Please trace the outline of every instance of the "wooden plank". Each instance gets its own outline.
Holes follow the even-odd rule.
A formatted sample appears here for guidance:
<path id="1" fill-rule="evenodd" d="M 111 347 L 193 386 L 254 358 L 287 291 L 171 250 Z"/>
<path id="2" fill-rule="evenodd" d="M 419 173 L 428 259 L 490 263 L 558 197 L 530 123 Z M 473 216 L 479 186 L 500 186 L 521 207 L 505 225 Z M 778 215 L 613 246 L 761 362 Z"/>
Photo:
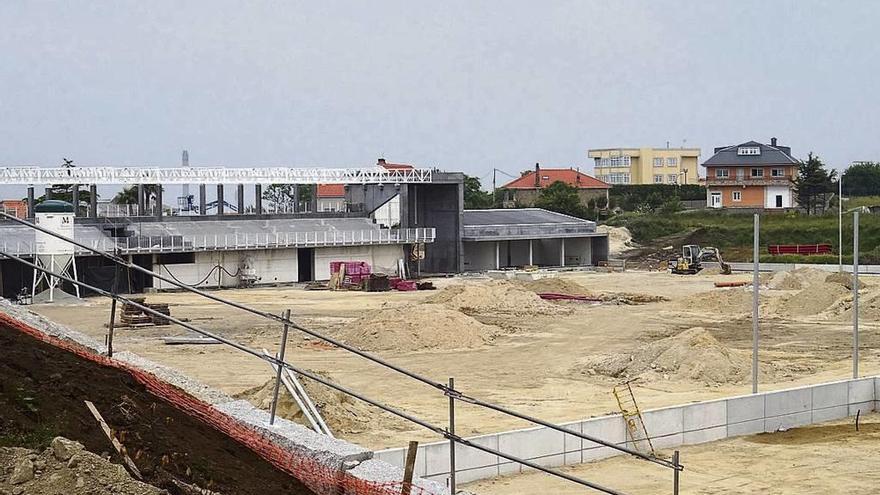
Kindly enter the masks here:
<path id="1" fill-rule="evenodd" d="M 114 448 L 123 460 L 130 474 L 138 480 L 143 480 L 143 477 L 137 467 L 132 460 L 127 454 L 123 446 L 114 436 L 109 426 L 91 401 L 85 400 L 84 402 L 101 427 L 104 433 Z"/>
<path id="2" fill-rule="evenodd" d="M 419 441 L 409 441 L 405 463 L 405 467 L 402 491 L 401 495 L 410 495 L 411 491 L 414 472 L 414 467 L 418 449 Z"/>

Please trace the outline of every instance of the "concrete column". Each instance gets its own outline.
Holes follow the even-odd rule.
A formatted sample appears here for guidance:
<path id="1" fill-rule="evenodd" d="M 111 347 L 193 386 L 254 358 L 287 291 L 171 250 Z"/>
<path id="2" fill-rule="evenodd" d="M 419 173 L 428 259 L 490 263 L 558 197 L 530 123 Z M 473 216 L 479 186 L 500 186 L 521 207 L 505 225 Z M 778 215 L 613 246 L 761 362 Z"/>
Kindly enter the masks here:
<path id="1" fill-rule="evenodd" d="M 27 190 L 27 218 L 34 218 L 34 200 L 35 202 L 34 193 L 34 186 L 29 186 Z"/>
<path id="2" fill-rule="evenodd" d="M 138 216 L 145 216 L 145 188 L 143 184 L 137 184 L 137 210 Z"/>
<path id="3" fill-rule="evenodd" d="M 565 265 L 565 238 L 561 238 L 560 260 L 560 266 L 564 267 Z"/>
<path id="4" fill-rule="evenodd" d="M 90 184 L 89 188 L 90 192 L 90 201 L 89 216 L 92 218 L 97 218 L 97 188 L 96 184 Z"/>
<path id="5" fill-rule="evenodd" d="M 71 191 L 72 193 L 72 199 L 71 203 L 73 204 L 74 208 L 74 217 L 78 216 L 79 211 L 79 184 L 74 184 Z"/>
<path id="6" fill-rule="evenodd" d="M 299 189 L 299 185 L 294 185 L 293 190 L 293 212 L 297 212 L 301 211 L 301 208 L 299 204 L 300 200 Z"/>
<path id="7" fill-rule="evenodd" d="M 495 268 L 496 270 L 500 269 L 500 243 L 499 241 L 495 241 Z"/>
<path id="8" fill-rule="evenodd" d="M 261 184 L 257 184 L 254 186 L 255 196 L 255 208 L 256 214 L 262 214 L 262 188 Z"/>
<path id="9" fill-rule="evenodd" d="M 533 265 L 533 240 L 529 238 L 529 265 Z"/>
<path id="10" fill-rule="evenodd" d="M 224 184 L 217 184 L 217 215 L 224 215 Z"/>
<path id="11" fill-rule="evenodd" d="M 51 187 L 46 187 L 44 193 L 44 200 L 47 200 L 52 199 L 52 194 Z"/>
<path id="12" fill-rule="evenodd" d="M 155 204 L 156 210 L 155 215 L 157 219 L 161 219 L 163 215 L 163 193 L 161 184 L 157 184 L 156 201 L 156 206 Z"/>
<path id="13" fill-rule="evenodd" d="M 237 207 L 239 215 L 244 214 L 244 184 L 238 184 L 236 193 L 237 199 Z"/>
<path id="14" fill-rule="evenodd" d="M 205 215 L 206 205 L 206 184 L 199 184 L 199 215 Z"/>

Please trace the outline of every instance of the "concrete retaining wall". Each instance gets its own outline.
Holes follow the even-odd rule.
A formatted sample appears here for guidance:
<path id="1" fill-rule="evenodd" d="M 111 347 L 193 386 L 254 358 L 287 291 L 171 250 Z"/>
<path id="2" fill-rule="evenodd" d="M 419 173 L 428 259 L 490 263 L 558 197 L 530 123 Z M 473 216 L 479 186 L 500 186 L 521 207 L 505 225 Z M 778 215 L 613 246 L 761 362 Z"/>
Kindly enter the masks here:
<path id="1" fill-rule="evenodd" d="M 786 263 L 760 263 L 759 270 L 763 272 L 778 271 L 791 271 L 800 268 L 812 268 L 832 272 L 838 272 L 839 268 L 839 264 L 818 264 Z M 733 271 L 744 271 L 751 272 L 754 264 L 746 262 L 731 262 L 730 265 Z M 880 265 L 859 265 L 859 274 L 880 274 Z M 842 271 L 852 273 L 852 263 L 848 264 L 844 263 Z"/>
<path id="2" fill-rule="evenodd" d="M 663 449 L 764 432 L 771 432 L 845 417 L 874 410 L 880 397 L 880 379 L 870 378 L 841 381 L 791 389 L 682 405 L 645 411 L 643 415 L 654 449 Z M 622 454 L 618 451 L 543 426 L 470 438 L 476 442 L 548 467 L 579 464 Z M 516 464 L 468 447 L 456 446 L 456 480 L 463 483 L 527 470 Z M 620 445 L 633 447 L 620 414 L 563 424 L 570 429 Z M 449 474 L 449 442 L 421 445 L 417 456 L 415 475 L 446 484 Z M 375 452 L 375 458 L 400 466 L 404 463 L 405 448 Z"/>

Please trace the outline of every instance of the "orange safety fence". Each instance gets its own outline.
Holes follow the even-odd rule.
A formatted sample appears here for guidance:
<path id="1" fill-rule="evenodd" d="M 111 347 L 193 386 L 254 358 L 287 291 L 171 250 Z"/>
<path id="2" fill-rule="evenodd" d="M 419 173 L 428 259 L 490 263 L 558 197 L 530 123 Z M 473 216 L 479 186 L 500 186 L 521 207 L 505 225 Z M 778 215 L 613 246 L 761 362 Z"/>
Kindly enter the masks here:
<path id="1" fill-rule="evenodd" d="M 7 314 L 0 312 L 0 322 L 9 328 L 17 330 L 45 343 L 74 354 L 81 358 L 103 366 L 114 368 L 128 373 L 150 393 L 190 416 L 199 420 L 251 450 L 280 470 L 291 475 L 317 495 L 400 495 L 403 491 L 403 481 L 379 482 L 360 479 L 341 469 L 324 464 L 278 445 L 268 437 L 214 408 L 209 404 L 152 374 L 126 363 L 96 353 L 83 345 L 46 334 Z M 439 495 L 433 492 L 414 485 L 410 489 L 410 495 Z"/>

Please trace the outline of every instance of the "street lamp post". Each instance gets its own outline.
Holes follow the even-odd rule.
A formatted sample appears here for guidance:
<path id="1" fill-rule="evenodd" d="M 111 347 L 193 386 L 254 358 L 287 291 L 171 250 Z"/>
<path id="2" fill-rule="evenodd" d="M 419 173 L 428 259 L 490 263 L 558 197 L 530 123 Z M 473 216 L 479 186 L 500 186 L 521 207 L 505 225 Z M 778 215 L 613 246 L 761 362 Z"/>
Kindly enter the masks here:
<path id="1" fill-rule="evenodd" d="M 839 242 L 838 246 L 839 256 L 839 272 L 843 272 L 842 265 L 842 251 L 843 247 L 842 238 L 842 214 L 843 210 L 842 195 L 842 178 L 843 174 L 841 174 L 838 181 L 839 189 L 838 199 L 839 207 Z"/>

